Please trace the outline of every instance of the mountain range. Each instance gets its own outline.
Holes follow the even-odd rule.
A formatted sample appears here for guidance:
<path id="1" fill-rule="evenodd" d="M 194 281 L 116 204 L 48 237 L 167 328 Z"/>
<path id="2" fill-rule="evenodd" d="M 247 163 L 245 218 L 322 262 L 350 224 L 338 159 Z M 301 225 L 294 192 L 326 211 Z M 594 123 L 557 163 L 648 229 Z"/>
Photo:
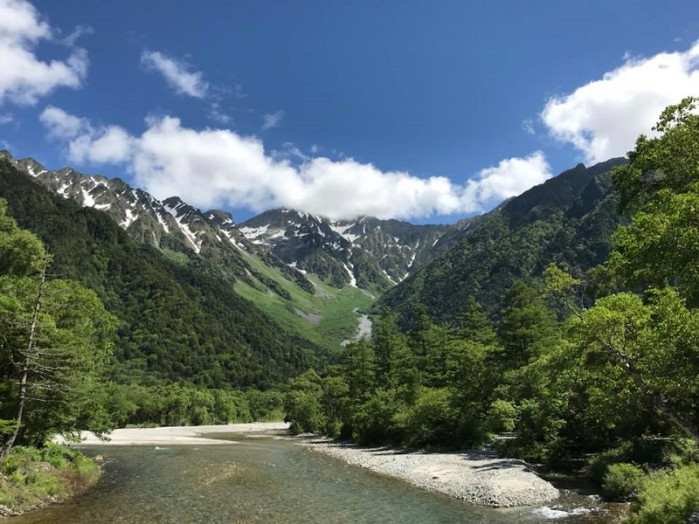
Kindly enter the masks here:
<path id="1" fill-rule="evenodd" d="M 379 306 L 398 311 L 403 318 L 407 317 L 412 303 L 424 304 L 429 315 L 438 322 L 451 322 L 465 307 L 469 298 L 473 298 L 489 313 L 497 315 L 507 290 L 517 280 L 529 280 L 540 277 L 548 264 L 555 263 L 578 275 L 606 260 L 612 246 L 612 234 L 623 219 L 617 212 L 618 200 L 611 183 L 611 170 L 626 161 L 622 158 L 617 158 L 588 167 L 580 164 L 506 202 L 491 212 L 481 216 L 467 228 L 452 232 L 449 249 L 441 256 L 409 276 L 404 282 L 388 291 L 379 299 Z"/>
<path id="2" fill-rule="evenodd" d="M 110 179 L 99 175 L 87 175 L 68 167 L 52 171 L 30 158 L 15 160 L 9 152 L 3 150 L 0 154 L 21 170 L 60 196 L 74 200 L 81 205 L 105 212 L 136 240 L 165 251 L 193 252 L 205 258 L 223 260 L 221 266 L 237 277 L 247 281 L 254 270 L 241 256 L 241 251 L 256 256 L 283 272 L 286 277 L 312 292 L 312 284 L 303 277 L 304 272 L 315 273 L 325 282 L 339 289 L 347 285 L 381 292 L 401 281 L 412 271 L 432 259 L 433 247 L 450 227 L 441 225 L 416 225 L 396 220 L 381 220 L 371 217 L 361 217 L 352 221 L 335 221 L 293 210 L 283 209 L 267 211 L 237 226 L 229 212 L 215 209 L 202 212 L 174 196 L 161 201 L 141 189 L 131 187 L 119 178 Z"/>
<path id="3" fill-rule="evenodd" d="M 351 220 L 333 220 L 291 209 L 269 210 L 238 225 L 227 211 L 214 209 L 201 211 L 174 196 L 161 201 L 117 178 L 83 174 L 71 168 L 49 170 L 31 158 L 17 160 L 4 150 L 0 156 L 25 176 L 61 198 L 105 214 L 137 244 L 151 249 L 176 267 L 228 283 L 224 287 L 268 314 L 285 332 L 294 333 L 332 352 L 342 340 L 351 339 L 361 315 L 385 306 L 397 311 L 405 320 L 413 303 L 423 303 L 434 320 L 448 322 L 462 310 L 470 296 L 477 300 L 492 314 L 496 314 L 507 288 L 516 280 L 536 278 L 551 261 L 561 263 L 580 272 L 605 260 L 611 245 L 611 233 L 619 222 L 609 171 L 625 160 L 615 159 L 590 167 L 580 165 L 504 203 L 489 213 L 463 220 L 453 225 L 416 225 L 401 221 L 362 217 Z"/>

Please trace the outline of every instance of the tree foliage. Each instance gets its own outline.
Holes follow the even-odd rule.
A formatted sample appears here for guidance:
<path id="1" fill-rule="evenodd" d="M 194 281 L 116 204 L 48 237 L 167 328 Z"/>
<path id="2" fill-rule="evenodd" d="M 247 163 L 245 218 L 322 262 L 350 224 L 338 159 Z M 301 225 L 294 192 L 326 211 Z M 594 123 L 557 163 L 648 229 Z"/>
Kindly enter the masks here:
<path id="1" fill-rule="evenodd" d="M 572 246 L 559 221 L 561 194 L 549 192 L 553 202 L 533 209 L 526 204 L 536 200 L 532 194 L 514 200 L 465 235 L 462 244 L 388 294 L 384 304 L 399 304 L 408 329 L 404 336 L 396 330 L 394 316 L 385 313 L 377 321 L 377 335 L 373 343 L 375 359 L 363 359 L 365 381 L 347 391 L 342 423 L 358 441 L 398 442 L 410 445 L 460 447 L 483 445 L 499 433 L 494 445 L 500 452 L 551 463 L 597 453 L 589 472 L 611 498 L 639 498 L 631 514 L 631 522 L 684 522 L 697 507 L 697 448 L 699 440 L 699 116 L 694 111 L 695 100 L 688 99 L 662 113 L 654 138 L 640 137 L 626 165 L 615 169 L 613 179 L 622 209 L 630 218 L 616 230 L 614 251 L 603 265 L 591 269 L 569 253 Z M 537 268 L 546 257 L 534 256 L 554 235 L 565 250 Z M 359 361 L 353 360 L 355 367 L 337 370 L 334 375 L 339 381 L 359 372 Z M 347 354 L 372 354 L 369 348 L 348 347 Z M 608 225 L 623 222 L 617 217 L 602 221 Z M 526 218 L 512 213 L 515 208 L 525 212 Z M 606 205 L 597 201 L 597 214 Z M 401 372 L 404 380 L 389 379 Z M 664 466 L 665 472 L 646 472 Z M 501 305 L 493 315 L 493 304 Z"/>
<path id="2" fill-rule="evenodd" d="M 37 237 L 18 228 L 14 220 L 5 214 L 6 204 L 0 200 L 0 244 L 3 248 L 4 274 L 0 274 L 0 416 L 4 420 L 1 458 L 6 457 L 16 440 L 41 444 L 49 434 L 88 428 L 99 430 L 109 429 L 110 423 L 103 410 L 92 401 L 112 348 L 112 339 L 115 323 L 95 294 L 74 282 L 58 279 L 47 279 L 46 273 L 50 260 Z"/>
<path id="3" fill-rule="evenodd" d="M 678 105 L 667 107 L 654 129 L 661 135 L 655 138 L 639 137 L 635 150 L 629 153 L 629 163 L 615 170 L 613 178 L 621 199 L 621 209 L 632 215 L 630 224 L 619 229 L 615 236 L 615 249 L 610 260 L 611 267 L 626 284 L 638 288 L 674 286 L 686 298 L 691 307 L 699 306 L 699 194 L 699 116 L 694 111 L 697 99 L 687 98 Z"/>
<path id="4" fill-rule="evenodd" d="M 185 381 L 209 388 L 271 387 L 310 366 L 323 364 L 323 352 L 313 344 L 283 330 L 279 325 L 252 304 L 235 293 L 232 281 L 223 278 L 202 260 L 185 267 L 171 261 L 153 248 L 137 244 L 108 216 L 51 193 L 0 159 L 0 196 L 7 199 L 9 212 L 20 224 L 41 238 L 52 255 L 51 272 L 77 282 L 96 293 L 108 311 L 119 319 L 114 353 L 117 365 L 112 366 L 112 378 L 121 382 L 156 380 L 167 381 Z"/>

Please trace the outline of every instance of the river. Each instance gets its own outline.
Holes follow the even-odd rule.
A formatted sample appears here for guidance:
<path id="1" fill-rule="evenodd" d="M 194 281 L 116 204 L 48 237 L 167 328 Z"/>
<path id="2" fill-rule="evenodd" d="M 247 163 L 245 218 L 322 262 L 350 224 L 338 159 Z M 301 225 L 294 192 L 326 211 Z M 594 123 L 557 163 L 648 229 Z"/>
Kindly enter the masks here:
<path id="1" fill-rule="evenodd" d="M 65 523 L 297 523 L 398 523 L 402 524 L 455 523 L 537 523 L 550 521 L 534 513 L 532 508 L 497 510 L 472 506 L 451 498 L 414 488 L 403 482 L 375 474 L 346 464 L 285 440 L 236 437 L 237 445 L 215 446 L 177 446 L 161 448 L 154 446 L 94 446 L 84 449 L 90 455 L 101 455 L 105 460 L 104 474 L 95 488 L 62 505 L 56 505 L 12 519 L 12 524 Z"/>

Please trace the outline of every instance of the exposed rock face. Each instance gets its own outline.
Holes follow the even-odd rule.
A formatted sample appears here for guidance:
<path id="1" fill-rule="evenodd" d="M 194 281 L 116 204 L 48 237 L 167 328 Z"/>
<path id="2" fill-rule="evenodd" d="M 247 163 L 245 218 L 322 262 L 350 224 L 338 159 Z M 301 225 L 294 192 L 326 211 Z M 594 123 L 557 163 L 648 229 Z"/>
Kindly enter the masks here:
<path id="1" fill-rule="evenodd" d="M 304 276 L 263 249 L 248 241 L 238 228 L 229 212 L 214 209 L 204 212 L 189 205 L 176 196 L 160 201 L 147 192 L 130 186 L 119 178 L 110 179 L 99 175 L 87 175 L 70 168 L 50 171 L 32 158 L 17 160 L 4 150 L 0 155 L 8 160 L 35 180 L 64 198 L 75 200 L 84 207 L 90 207 L 107 213 L 136 240 L 160 249 L 183 253 L 188 256 L 199 255 L 222 271 L 239 279 L 252 282 L 252 277 L 265 281 L 249 262 L 247 255 L 279 270 L 287 278 L 313 294 L 314 287 Z M 276 293 L 280 289 L 271 289 Z"/>
<path id="2" fill-rule="evenodd" d="M 319 216 L 287 209 L 280 209 L 265 212 L 241 224 L 240 229 L 250 242 L 265 248 L 288 264 L 303 270 L 315 273 L 335 286 L 352 285 L 367 289 L 385 290 L 401 281 L 416 268 L 432 259 L 432 249 L 439 240 L 451 227 L 436 225 L 416 225 L 396 220 L 381 220 L 371 217 L 362 217 L 352 220 L 332 220 Z"/>

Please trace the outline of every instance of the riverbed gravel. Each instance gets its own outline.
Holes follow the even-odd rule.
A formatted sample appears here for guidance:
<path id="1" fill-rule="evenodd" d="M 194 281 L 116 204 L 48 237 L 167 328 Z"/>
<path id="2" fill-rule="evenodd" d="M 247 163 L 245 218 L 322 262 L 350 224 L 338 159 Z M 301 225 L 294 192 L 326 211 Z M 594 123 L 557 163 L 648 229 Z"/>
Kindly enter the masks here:
<path id="1" fill-rule="evenodd" d="M 536 506 L 555 500 L 560 492 L 548 482 L 538 477 L 528 464 L 520 460 L 499 458 L 489 452 L 432 453 L 385 447 L 375 448 L 365 448 L 350 444 L 340 444 L 322 439 L 305 438 L 301 442 L 308 448 L 334 457 L 356 466 L 404 480 L 417 487 L 438 492 L 482 506 L 499 507 Z"/>

